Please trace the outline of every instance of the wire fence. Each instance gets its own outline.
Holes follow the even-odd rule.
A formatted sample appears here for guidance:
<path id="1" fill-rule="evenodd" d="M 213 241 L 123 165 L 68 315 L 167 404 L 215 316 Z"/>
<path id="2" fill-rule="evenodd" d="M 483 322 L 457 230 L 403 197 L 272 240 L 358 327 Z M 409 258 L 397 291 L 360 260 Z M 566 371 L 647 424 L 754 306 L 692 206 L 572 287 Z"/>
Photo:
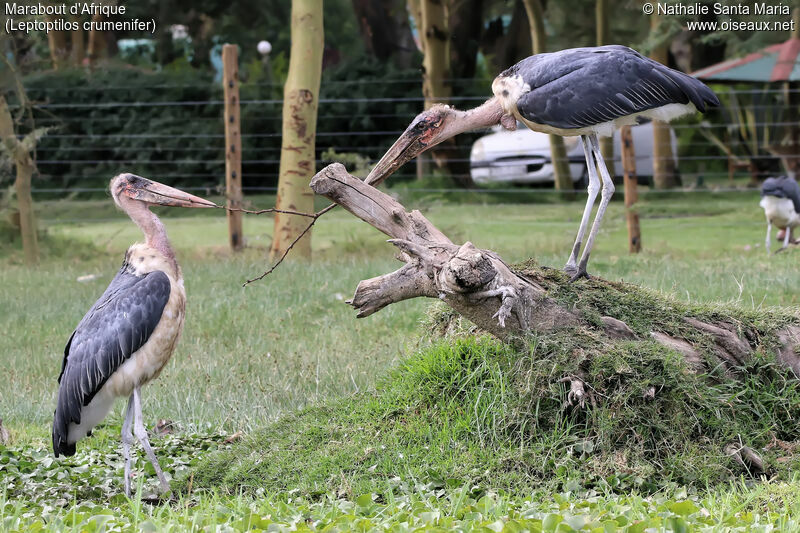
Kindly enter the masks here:
<path id="1" fill-rule="evenodd" d="M 225 178 L 225 154 L 221 86 L 165 84 L 147 86 L 107 86 L 97 102 L 71 102 L 73 95 L 99 89 L 80 87 L 44 87 L 29 89 L 36 126 L 50 128 L 36 148 L 38 174 L 33 182 L 36 196 L 95 195 L 105 190 L 110 177 L 125 170 L 175 184 L 190 190 L 220 190 Z M 799 89 L 729 89 L 719 92 L 724 106 L 710 110 L 703 116 L 686 118 L 671 125 L 671 156 L 667 157 L 683 185 L 668 192 L 694 193 L 747 191 L 743 183 L 783 172 L 779 159 L 764 148 L 780 140 L 785 131 L 800 128 L 800 124 L 787 119 L 778 99 Z M 330 81 L 330 86 L 362 94 L 378 84 L 397 95 L 370 97 L 332 97 L 323 92 L 318 109 L 315 163 L 318 169 L 336 159 L 362 158 L 362 166 L 375 163 L 423 107 L 424 97 L 408 95 L 419 90 L 419 80 L 395 80 L 388 89 L 386 80 Z M 435 148 L 450 164 L 449 176 L 461 182 L 473 179 L 479 184 L 466 195 L 492 194 L 509 196 L 552 194 L 552 162 L 546 136 L 526 131 L 511 133 L 494 128 L 460 136 L 456 143 Z M 281 151 L 282 99 L 259 97 L 279 86 L 273 83 L 242 84 L 242 158 L 244 191 L 273 193 L 277 183 Z M 634 144 L 637 173 L 645 184 L 660 161 L 654 154 L 652 127 L 641 125 L 634 128 Z M 482 96 L 462 94 L 448 98 L 449 103 L 463 109 L 474 107 L 491 95 L 486 82 L 469 79 L 450 80 L 456 92 L 486 93 Z M 578 191 L 586 179 L 585 160 L 580 143 L 567 139 L 567 159 Z M 390 181 L 390 185 L 416 180 L 420 176 L 438 172 L 430 161 L 424 165 L 406 164 Z M 464 188 L 446 187 L 416 187 L 417 191 L 435 194 L 464 193 Z M 618 176 L 623 172 L 618 148 L 609 160 Z M 174 95 L 176 89 L 186 90 L 186 99 L 161 99 L 161 91 Z M 748 98 L 749 119 L 739 111 Z M 517 184 L 537 184 L 538 189 L 517 188 Z"/>

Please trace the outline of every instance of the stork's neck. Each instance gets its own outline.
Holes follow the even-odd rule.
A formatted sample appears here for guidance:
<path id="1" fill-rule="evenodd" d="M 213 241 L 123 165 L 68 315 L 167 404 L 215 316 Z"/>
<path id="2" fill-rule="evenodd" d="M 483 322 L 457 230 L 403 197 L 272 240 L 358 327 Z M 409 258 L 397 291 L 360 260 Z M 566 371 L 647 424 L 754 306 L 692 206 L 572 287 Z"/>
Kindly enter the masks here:
<path id="1" fill-rule="evenodd" d="M 162 253 L 166 259 L 168 259 L 177 273 L 178 269 L 174 252 L 168 239 L 164 225 L 156 215 L 149 210 L 148 206 L 144 202 L 120 196 L 120 205 L 141 230 L 144 234 L 146 244 Z"/>
<path id="2" fill-rule="evenodd" d="M 486 128 L 499 124 L 504 114 L 505 114 L 500 102 L 495 96 L 480 106 L 467 111 L 458 111 L 459 115 L 458 119 L 455 123 L 457 130 L 456 134 L 469 131 Z"/>

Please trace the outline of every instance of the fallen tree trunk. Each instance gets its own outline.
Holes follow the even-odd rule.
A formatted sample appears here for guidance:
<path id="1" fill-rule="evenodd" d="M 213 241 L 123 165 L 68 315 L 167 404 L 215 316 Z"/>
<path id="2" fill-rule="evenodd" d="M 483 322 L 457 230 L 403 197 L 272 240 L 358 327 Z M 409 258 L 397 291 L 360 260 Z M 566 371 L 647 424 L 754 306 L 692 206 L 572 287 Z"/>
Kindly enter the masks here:
<path id="1" fill-rule="evenodd" d="M 359 318 L 368 316 L 393 303 L 416 297 L 438 298 L 480 328 L 503 340 L 539 335 L 586 336 L 587 346 L 580 357 L 589 361 L 592 346 L 597 354 L 618 342 L 654 343 L 663 350 L 680 354 L 689 367 L 699 373 L 735 377 L 760 356 L 768 356 L 798 375 L 800 368 L 800 317 L 788 311 L 770 310 L 719 309 L 707 306 L 691 306 L 636 286 L 597 279 L 572 284 L 561 271 L 540 267 L 533 262 L 511 267 L 492 251 L 479 249 L 469 242 L 459 245 L 452 242 L 417 210 L 409 211 L 393 198 L 347 173 L 341 164 L 333 164 L 320 171 L 310 183 L 314 192 L 328 198 L 390 237 L 390 242 L 398 248 L 404 265 L 397 271 L 360 282 L 350 303 L 357 311 Z M 579 401 L 580 391 L 574 391 Z"/>

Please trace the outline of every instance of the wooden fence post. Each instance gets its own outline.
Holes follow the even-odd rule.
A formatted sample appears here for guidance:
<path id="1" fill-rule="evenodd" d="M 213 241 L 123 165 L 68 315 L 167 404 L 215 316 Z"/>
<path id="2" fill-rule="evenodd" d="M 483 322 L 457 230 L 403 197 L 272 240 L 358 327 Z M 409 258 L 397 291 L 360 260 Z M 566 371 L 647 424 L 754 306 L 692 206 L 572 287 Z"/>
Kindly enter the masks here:
<path id="1" fill-rule="evenodd" d="M 238 49 L 236 45 L 224 44 L 222 52 L 224 96 L 224 112 L 226 155 L 226 186 L 227 206 L 231 208 L 241 208 L 242 204 L 241 173 L 241 160 L 240 107 L 238 77 Z M 241 212 L 228 211 L 227 215 L 229 228 L 230 246 L 235 251 L 240 251 L 243 247 L 242 216 Z"/>
<path id="2" fill-rule="evenodd" d="M 641 236 L 638 213 L 632 209 L 633 205 L 638 201 L 638 193 L 635 160 L 635 154 L 630 126 L 625 126 L 620 129 L 622 159 L 624 174 L 624 203 L 626 210 L 626 218 L 629 241 L 629 253 L 639 253 L 641 250 Z"/>

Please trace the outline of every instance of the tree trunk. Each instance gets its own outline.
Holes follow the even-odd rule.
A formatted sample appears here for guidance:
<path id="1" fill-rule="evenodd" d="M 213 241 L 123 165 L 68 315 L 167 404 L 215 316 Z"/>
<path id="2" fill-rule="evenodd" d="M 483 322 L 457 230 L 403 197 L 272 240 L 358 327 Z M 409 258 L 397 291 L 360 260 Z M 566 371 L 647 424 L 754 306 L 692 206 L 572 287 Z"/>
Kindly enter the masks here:
<path id="1" fill-rule="evenodd" d="M 85 48 L 84 31 L 79 17 L 72 17 L 72 21 L 78 23 L 79 25 L 78 29 L 70 32 L 71 42 L 70 61 L 73 66 L 78 67 L 82 66 L 86 51 Z"/>
<path id="2" fill-rule="evenodd" d="M 20 229 L 24 255 L 26 264 L 32 265 L 38 263 L 39 255 L 35 216 L 31 194 L 31 180 L 34 168 L 30 154 L 18 140 L 15 132 L 13 120 L 4 96 L 0 95 L 0 137 L 8 153 L 12 156 L 16 169 L 15 191 L 20 219 Z"/>
<path id="3" fill-rule="evenodd" d="M 481 37 L 481 49 L 492 73 L 497 74 L 506 68 L 530 55 L 532 47 L 530 30 L 526 10 L 521 0 L 515 0 L 510 22 L 506 24 L 502 17 L 497 17 L 489 22 Z"/>
<path id="4" fill-rule="evenodd" d="M 731 378 L 742 377 L 743 368 L 761 354 L 773 354 L 777 363 L 800 375 L 800 320 L 791 312 L 709 308 L 685 305 L 633 285 L 596 279 L 570 284 L 568 276 L 559 270 L 540 267 L 533 261 L 514 267 L 508 265 L 494 252 L 477 248 L 469 242 L 459 245 L 453 243 L 418 211 L 409 212 L 394 199 L 348 174 L 341 164 L 333 164 L 320 171 L 310 183 L 314 191 L 328 198 L 390 237 L 390 242 L 398 248 L 404 265 L 395 272 L 360 282 L 352 299 L 346 302 L 357 310 L 359 318 L 368 316 L 395 302 L 418 297 L 439 299 L 483 330 L 501 339 L 509 341 L 528 334 L 584 335 L 596 342 L 597 354 L 606 353 L 620 343 L 638 343 L 682 356 L 688 368 L 696 372 Z M 577 377 L 572 384 L 574 389 L 582 389 L 583 384 Z"/>
<path id="5" fill-rule="evenodd" d="M 423 52 L 423 95 L 425 99 L 424 105 L 425 110 L 437 103 L 447 103 L 452 95 L 452 87 L 450 81 L 450 38 L 446 0 L 420 0 L 418 5 L 420 26 L 419 34 Z M 455 153 L 456 142 L 451 137 L 429 152 L 437 167 L 447 171 L 457 185 L 468 187 L 472 185 L 467 165 L 452 161 L 451 154 Z M 412 3 L 412 10 L 418 9 Z"/>
<path id="6" fill-rule="evenodd" d="M 595 7 L 596 21 L 596 46 L 602 46 L 610 43 L 610 38 L 608 0 L 598 0 Z M 611 137 L 601 137 L 600 142 L 601 152 L 607 168 L 613 180 L 615 173 L 614 150 L 613 136 Z"/>
<path id="7" fill-rule="evenodd" d="M 667 189 L 676 187 L 680 185 L 675 169 L 670 131 L 670 127 L 662 121 L 654 120 L 653 125 L 654 142 L 653 147 L 653 181 L 656 189 Z M 664 65 L 668 65 L 668 46 L 665 42 L 653 49 L 650 57 Z M 651 29 L 655 30 L 660 22 L 660 17 L 656 15 L 651 15 Z"/>
<path id="8" fill-rule="evenodd" d="M 158 23 L 155 36 L 156 46 L 156 60 L 159 65 L 163 66 L 168 64 L 176 58 L 176 52 L 172 38 L 171 26 L 179 21 L 183 23 L 183 17 L 178 16 L 181 11 L 174 0 L 159 0 L 158 5 Z"/>
<path id="9" fill-rule="evenodd" d="M 448 24 L 451 36 L 450 51 L 450 76 L 455 79 L 473 79 L 476 73 L 477 57 L 483 22 L 483 0 L 448 0 Z"/>
<path id="10" fill-rule="evenodd" d="M 426 109 L 439 102 L 447 102 L 451 95 L 451 87 L 448 81 L 449 73 L 449 37 L 446 10 L 444 0 L 421 0 L 420 6 L 421 16 L 421 27 L 419 33 L 424 53 L 423 62 L 423 95 L 425 99 L 424 105 Z"/>
<path id="11" fill-rule="evenodd" d="M 360 27 L 362 37 L 367 51 L 372 54 L 381 61 L 393 60 L 400 68 L 410 68 L 413 53 L 416 48 L 410 26 L 405 0 L 352 0 L 353 8 Z"/>
<path id="12" fill-rule="evenodd" d="M 16 164 L 15 192 L 17 200 L 17 205 L 20 216 L 20 227 L 25 263 L 29 265 L 37 264 L 39 259 L 38 242 L 36 222 L 31 191 L 31 181 L 34 168 L 33 163 L 27 151 L 20 150 Z"/>
<path id="13" fill-rule="evenodd" d="M 549 137 L 551 153 L 551 159 L 554 173 L 555 189 L 563 191 L 572 191 L 574 187 L 563 137 L 550 133 Z M 524 0 L 525 7 L 527 14 L 531 31 L 531 38 L 533 45 L 533 54 L 539 54 L 547 51 L 546 36 L 544 25 L 544 10 L 540 0 Z M 572 192 L 563 194 L 569 197 L 575 196 Z"/>
<path id="14" fill-rule="evenodd" d="M 67 65 L 67 61 L 69 56 L 69 52 L 67 36 L 67 32 L 61 31 L 52 31 L 47 32 L 48 44 L 52 62 L 53 64 L 53 68 L 57 70 L 62 68 Z M 55 18 L 51 15 L 47 15 L 44 20 L 47 22 L 55 22 Z"/>
<path id="15" fill-rule="evenodd" d="M 276 209 L 304 212 L 313 212 L 313 195 L 308 183 L 315 170 L 315 138 L 320 85 L 323 44 L 323 16 L 322 3 L 318 0 L 292 0 L 290 64 L 284 91 L 281 158 Z M 305 228 L 308 222 L 305 218 L 279 213 L 275 216 L 273 238 L 270 254 L 273 258 L 284 253 Z M 293 246 L 301 257 L 311 258 L 311 231 Z"/>
<path id="16" fill-rule="evenodd" d="M 106 56 L 107 47 L 106 44 L 106 37 L 104 33 L 96 29 L 92 29 L 89 34 L 87 54 L 90 66 L 94 66 L 98 60 Z M 92 22 L 102 22 L 103 18 L 103 14 L 96 14 L 92 16 Z"/>
<path id="17" fill-rule="evenodd" d="M 476 74 L 477 57 L 483 22 L 483 0 L 448 0 L 448 25 L 450 29 L 450 42 L 449 51 L 450 77 L 457 80 L 474 79 Z M 454 182 L 459 186 L 468 188 L 473 186 L 469 158 L 470 149 L 474 138 L 469 136 L 457 136 L 452 138 L 451 150 L 447 152 L 453 156 L 448 161 L 448 167 L 452 174 Z M 464 95 L 464 89 L 468 88 L 460 82 L 454 89 L 456 96 Z"/>

